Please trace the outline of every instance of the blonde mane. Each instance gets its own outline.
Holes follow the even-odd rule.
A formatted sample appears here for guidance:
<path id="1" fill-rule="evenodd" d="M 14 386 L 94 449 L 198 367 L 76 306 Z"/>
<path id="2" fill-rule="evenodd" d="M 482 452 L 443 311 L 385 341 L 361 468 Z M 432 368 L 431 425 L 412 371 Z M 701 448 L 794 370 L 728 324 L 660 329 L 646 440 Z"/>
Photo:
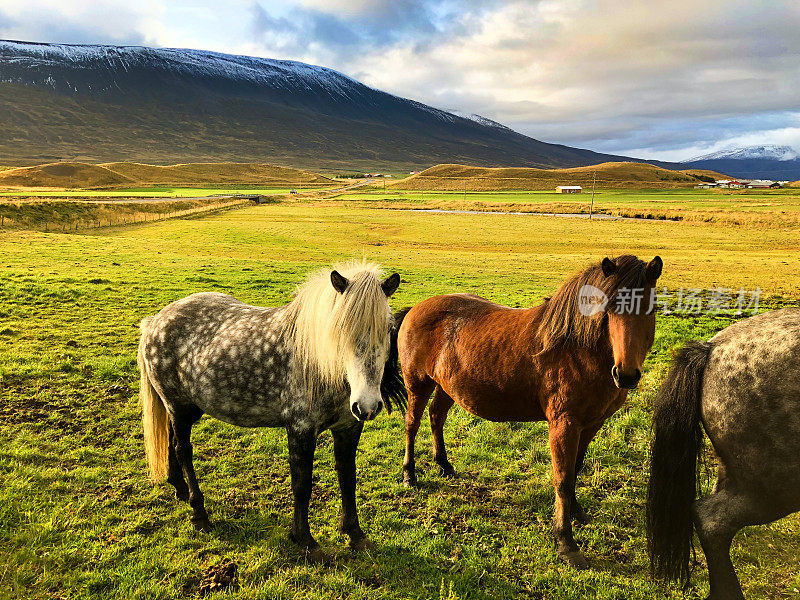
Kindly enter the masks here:
<path id="1" fill-rule="evenodd" d="M 294 350 L 309 383 L 339 384 L 345 381 L 347 361 L 357 352 L 369 355 L 380 350 L 387 344 L 391 314 L 386 295 L 381 287 L 382 270 L 374 262 L 352 261 L 347 263 L 334 265 L 332 269 L 323 269 L 309 275 L 305 283 L 298 287 L 294 298 L 287 308 L 287 317 L 291 325 Z M 331 282 L 331 273 L 334 269 L 349 280 L 349 285 L 343 294 L 337 293 Z"/>

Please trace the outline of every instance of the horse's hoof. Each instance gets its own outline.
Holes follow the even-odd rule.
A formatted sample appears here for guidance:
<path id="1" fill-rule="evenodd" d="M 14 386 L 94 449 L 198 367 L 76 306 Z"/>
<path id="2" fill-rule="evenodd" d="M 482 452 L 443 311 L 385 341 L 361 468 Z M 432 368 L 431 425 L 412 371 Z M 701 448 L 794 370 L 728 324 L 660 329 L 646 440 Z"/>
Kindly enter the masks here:
<path id="1" fill-rule="evenodd" d="M 570 551 L 559 552 L 559 558 L 567 565 L 577 570 L 586 570 L 590 568 L 589 562 L 583 554 L 578 550 Z"/>
<path id="2" fill-rule="evenodd" d="M 592 519 L 592 517 L 582 509 L 580 511 L 572 515 L 572 518 L 578 523 L 582 525 L 586 525 L 590 523 Z"/>
<path id="3" fill-rule="evenodd" d="M 192 522 L 195 530 L 207 533 L 211 532 L 212 528 L 212 525 L 208 518 L 202 518 L 204 519 L 193 520 Z"/>
<path id="4" fill-rule="evenodd" d="M 403 476 L 403 486 L 407 488 L 417 488 L 418 486 L 417 480 L 415 475 L 411 475 L 406 473 Z"/>
<path id="5" fill-rule="evenodd" d="M 366 551 L 373 551 L 377 549 L 377 547 L 372 541 L 365 537 L 359 540 L 351 540 L 349 544 L 350 549 L 355 552 Z"/>
<path id="6" fill-rule="evenodd" d="M 321 548 L 321 547 L 317 546 L 313 548 L 306 549 L 306 558 L 309 563 L 320 564 L 327 563 L 331 561 L 331 556 L 327 553 Z"/>
<path id="7" fill-rule="evenodd" d="M 457 473 L 455 471 L 452 466 L 448 468 L 440 468 L 441 477 L 449 479 L 454 479 L 458 477 Z"/>

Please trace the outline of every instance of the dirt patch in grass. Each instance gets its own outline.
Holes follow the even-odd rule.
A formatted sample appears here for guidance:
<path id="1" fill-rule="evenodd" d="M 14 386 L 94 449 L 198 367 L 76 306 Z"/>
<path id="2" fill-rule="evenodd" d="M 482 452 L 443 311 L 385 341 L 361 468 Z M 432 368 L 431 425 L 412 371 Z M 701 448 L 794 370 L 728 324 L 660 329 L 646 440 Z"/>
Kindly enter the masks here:
<path id="1" fill-rule="evenodd" d="M 226 590 L 230 588 L 234 589 L 238 588 L 238 565 L 228 559 L 224 559 L 219 564 L 207 567 L 201 574 L 197 591 L 200 597 L 204 597 L 210 594 Z"/>

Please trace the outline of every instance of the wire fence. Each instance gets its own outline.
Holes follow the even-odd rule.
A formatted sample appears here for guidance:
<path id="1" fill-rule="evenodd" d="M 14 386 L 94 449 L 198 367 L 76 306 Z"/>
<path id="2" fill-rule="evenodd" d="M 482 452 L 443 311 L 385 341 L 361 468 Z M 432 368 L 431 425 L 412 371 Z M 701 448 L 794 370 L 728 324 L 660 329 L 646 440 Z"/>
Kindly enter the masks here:
<path id="1" fill-rule="evenodd" d="M 165 206 L 163 211 L 134 211 L 126 213 L 90 216 L 84 215 L 75 216 L 65 215 L 63 219 L 51 220 L 37 220 L 31 224 L 28 219 L 14 219 L 4 215 L 0 215 L 0 229 L 22 229 L 49 232 L 71 232 L 152 222 L 224 210 L 254 203 L 251 199 L 237 198 L 231 201 L 208 204 L 177 210 L 168 210 L 170 206 Z"/>

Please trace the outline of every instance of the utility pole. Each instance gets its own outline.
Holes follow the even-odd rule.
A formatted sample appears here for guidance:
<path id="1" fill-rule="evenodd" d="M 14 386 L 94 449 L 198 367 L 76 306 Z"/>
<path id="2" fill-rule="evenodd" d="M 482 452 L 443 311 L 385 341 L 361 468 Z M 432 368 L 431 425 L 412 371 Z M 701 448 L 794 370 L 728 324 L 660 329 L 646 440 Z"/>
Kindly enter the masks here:
<path id="1" fill-rule="evenodd" d="M 589 217 L 590 221 L 592 219 L 593 211 L 593 204 L 595 191 L 596 175 L 596 171 L 594 171 L 593 176 L 592 197 L 591 195 L 590 213 Z"/>
<path id="2" fill-rule="evenodd" d="M 467 182 L 465 179 L 464 186 L 464 202 L 466 202 L 467 196 Z"/>
<path id="3" fill-rule="evenodd" d="M 384 175 L 383 182 L 383 188 L 384 194 L 386 191 L 386 180 Z"/>

